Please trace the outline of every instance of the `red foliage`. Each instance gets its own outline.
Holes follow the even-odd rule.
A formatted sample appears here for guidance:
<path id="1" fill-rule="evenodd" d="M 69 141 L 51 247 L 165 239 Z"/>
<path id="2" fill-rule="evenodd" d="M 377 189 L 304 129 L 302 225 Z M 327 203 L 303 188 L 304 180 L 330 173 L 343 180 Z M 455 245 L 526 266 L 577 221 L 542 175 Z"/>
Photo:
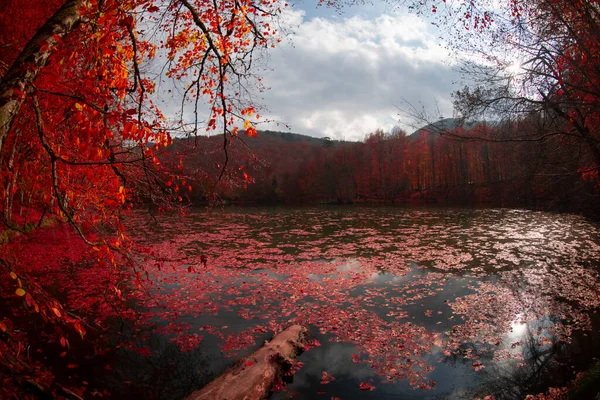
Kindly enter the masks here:
<path id="1" fill-rule="evenodd" d="M 22 365 L 30 365 L 29 376 L 49 395 L 61 389 L 21 350 L 30 343 L 17 324 L 31 328 L 23 308 L 35 320 L 40 317 L 50 338 L 68 350 L 74 334 L 82 338 L 90 328 L 103 333 L 109 328 L 107 319 L 134 320 L 134 313 L 125 306 L 125 299 L 142 295 L 143 288 L 150 284 L 148 272 L 133 251 L 132 243 L 122 223 L 137 201 L 151 202 L 160 210 L 177 208 L 192 189 L 182 174 L 178 158 L 172 158 L 164 150 L 171 142 L 171 126 L 158 106 L 156 80 L 145 68 L 159 54 L 168 60 L 163 79 L 169 78 L 189 87 L 182 102 L 208 101 L 210 118 L 205 131 L 222 130 L 225 145 L 238 134 L 235 124 L 244 125 L 247 135 L 255 135 L 254 123 L 259 117 L 252 104 L 240 103 L 238 91 L 253 83 L 250 68 L 253 50 L 270 46 L 277 41 L 273 20 L 281 10 L 279 3 L 268 0 L 253 2 L 243 0 L 210 2 L 191 0 L 168 2 L 148 0 L 70 1 L 48 1 L 33 5 L 24 1 L 10 0 L 0 4 L 0 131 L 0 198 L 2 247 L 0 251 L 0 277 L 7 309 L 2 322 L 0 368 L 18 373 L 4 383 L 2 390 L 20 392 Z M 191 335 L 176 340 L 182 349 L 196 346 L 200 339 Z M 161 39 L 148 35 L 147 31 L 161 31 Z M 54 258 L 50 257 L 42 246 L 53 248 Z M 43 228 L 55 224 L 57 229 Z M 60 246 L 70 246 L 69 252 Z"/>

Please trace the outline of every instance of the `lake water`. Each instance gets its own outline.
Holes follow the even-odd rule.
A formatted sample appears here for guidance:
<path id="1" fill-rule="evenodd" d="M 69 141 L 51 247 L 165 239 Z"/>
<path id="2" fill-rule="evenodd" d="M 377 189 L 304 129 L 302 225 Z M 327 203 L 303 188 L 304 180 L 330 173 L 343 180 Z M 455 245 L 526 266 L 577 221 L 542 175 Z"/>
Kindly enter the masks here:
<path id="1" fill-rule="evenodd" d="M 470 399 L 492 395 L 497 399 L 519 399 L 565 385 L 600 355 L 599 324 L 600 290 L 599 270 L 600 236 L 598 227 L 577 216 L 509 209 L 410 209 L 382 207 L 321 207 L 317 208 L 232 208 L 192 212 L 188 217 L 162 216 L 156 222 L 138 214 L 133 224 L 134 234 L 152 256 L 145 261 L 152 283 L 153 301 L 139 305 L 153 323 L 140 329 L 131 343 L 110 355 L 111 374 L 97 371 L 98 383 L 107 386 L 114 397 L 181 398 L 209 382 L 242 357 L 255 350 L 276 332 L 295 322 L 309 327 L 309 348 L 300 357 L 284 388 L 272 394 L 272 398 L 411 399 Z"/>

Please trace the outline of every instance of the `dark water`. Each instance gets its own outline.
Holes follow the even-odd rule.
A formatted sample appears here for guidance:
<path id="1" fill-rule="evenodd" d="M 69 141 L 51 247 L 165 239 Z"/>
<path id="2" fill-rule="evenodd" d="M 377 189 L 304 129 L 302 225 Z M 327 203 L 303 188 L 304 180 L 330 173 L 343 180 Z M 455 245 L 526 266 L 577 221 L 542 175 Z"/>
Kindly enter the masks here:
<path id="1" fill-rule="evenodd" d="M 499 399 L 519 399 L 565 385 L 600 355 L 599 324 L 600 291 L 599 270 L 600 238 L 598 227 L 577 216 L 517 210 L 359 208 L 233 209 L 192 212 L 187 218 L 162 216 L 158 225 L 139 214 L 133 227 L 154 258 L 145 261 L 153 283 L 153 301 L 137 306 L 147 310 L 151 324 L 142 326 L 129 345 L 107 356 L 111 371 L 87 369 L 96 373 L 96 384 L 108 386 L 113 398 L 179 399 L 201 387 L 242 357 L 251 353 L 276 332 L 295 322 L 309 327 L 311 348 L 302 354 L 284 389 L 273 393 L 272 398 L 413 399 L 469 399 L 491 395 Z M 360 390 L 360 383 L 372 385 L 375 390 Z M 325 372 L 335 378 L 322 380 Z"/>

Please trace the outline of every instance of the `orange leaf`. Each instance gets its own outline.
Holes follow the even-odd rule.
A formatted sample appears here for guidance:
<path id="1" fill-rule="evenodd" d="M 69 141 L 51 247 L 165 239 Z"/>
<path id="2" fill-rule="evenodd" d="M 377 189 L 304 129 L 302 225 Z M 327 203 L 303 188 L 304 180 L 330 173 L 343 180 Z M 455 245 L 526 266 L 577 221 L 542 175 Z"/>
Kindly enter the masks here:
<path id="1" fill-rule="evenodd" d="M 25 298 L 27 305 L 31 308 L 34 303 L 34 301 L 32 297 L 29 293 L 26 293 Z"/>
<path id="2" fill-rule="evenodd" d="M 80 335 L 83 340 L 83 338 L 86 332 L 84 328 L 79 324 L 75 324 L 75 329 Z"/>
<path id="3" fill-rule="evenodd" d="M 23 288 L 18 288 L 17 290 L 16 288 L 15 294 L 19 296 L 24 296 L 26 294 L 25 290 L 21 289 Z"/>

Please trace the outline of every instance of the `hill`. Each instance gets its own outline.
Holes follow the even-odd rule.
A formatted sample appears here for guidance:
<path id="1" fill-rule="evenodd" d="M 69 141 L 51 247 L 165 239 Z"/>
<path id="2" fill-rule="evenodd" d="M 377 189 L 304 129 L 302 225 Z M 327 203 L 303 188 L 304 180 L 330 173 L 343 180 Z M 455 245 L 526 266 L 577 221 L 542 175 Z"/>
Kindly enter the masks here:
<path id="1" fill-rule="evenodd" d="M 460 127 L 464 129 L 471 129 L 478 125 L 486 125 L 491 126 L 495 125 L 495 122 L 479 121 L 463 121 L 462 119 L 454 118 L 445 118 L 438 121 L 428 124 L 416 130 L 409 136 L 413 136 L 418 135 L 422 132 L 427 132 L 435 134 L 440 134 L 446 132 L 448 132 Z"/>

